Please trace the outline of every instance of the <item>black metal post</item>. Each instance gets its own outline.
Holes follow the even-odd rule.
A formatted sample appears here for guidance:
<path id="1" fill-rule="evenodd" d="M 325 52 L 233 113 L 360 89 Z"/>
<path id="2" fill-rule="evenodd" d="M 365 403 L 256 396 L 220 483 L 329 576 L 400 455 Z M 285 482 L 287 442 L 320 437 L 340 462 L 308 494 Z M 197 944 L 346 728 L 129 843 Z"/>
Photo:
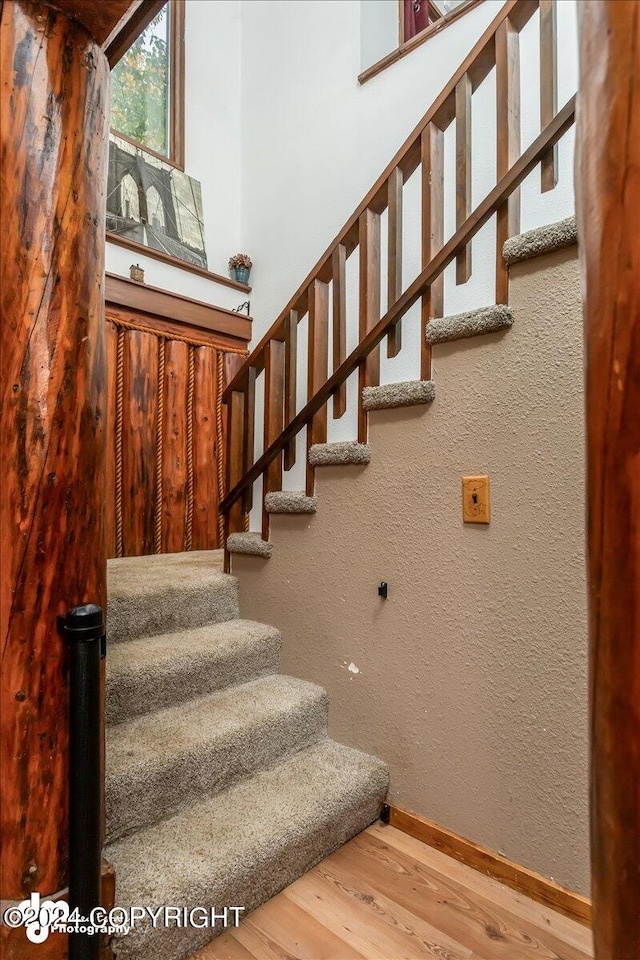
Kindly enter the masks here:
<path id="1" fill-rule="evenodd" d="M 105 633 L 103 609 L 95 604 L 84 604 L 68 610 L 62 626 L 64 635 L 69 643 L 70 750 L 69 763 L 69 904 L 71 911 L 77 909 L 81 917 L 89 918 L 92 910 L 101 904 L 101 784 L 100 664 Z M 101 937 L 95 934 L 76 932 L 69 935 L 69 960 L 98 960 Z"/>

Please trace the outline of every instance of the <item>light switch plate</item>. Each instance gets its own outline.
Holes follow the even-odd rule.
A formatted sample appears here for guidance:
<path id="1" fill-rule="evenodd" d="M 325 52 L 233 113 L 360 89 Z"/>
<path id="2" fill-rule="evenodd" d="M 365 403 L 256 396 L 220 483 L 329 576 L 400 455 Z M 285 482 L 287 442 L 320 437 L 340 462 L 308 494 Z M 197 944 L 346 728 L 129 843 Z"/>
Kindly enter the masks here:
<path id="1" fill-rule="evenodd" d="M 464 523 L 480 523 L 489 524 L 490 517 L 489 477 L 484 475 L 478 476 L 466 476 L 462 478 L 463 519 Z"/>

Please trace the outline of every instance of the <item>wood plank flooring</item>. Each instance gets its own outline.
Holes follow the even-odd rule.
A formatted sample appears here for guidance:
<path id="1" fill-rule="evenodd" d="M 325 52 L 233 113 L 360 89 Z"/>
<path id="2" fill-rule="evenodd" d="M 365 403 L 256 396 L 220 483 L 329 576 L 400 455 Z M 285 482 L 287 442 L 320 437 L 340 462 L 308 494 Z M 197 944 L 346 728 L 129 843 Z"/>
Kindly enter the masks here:
<path id="1" fill-rule="evenodd" d="M 381 960 L 588 960 L 593 957 L 591 930 L 512 890 L 390 826 L 376 823 L 247 917 L 237 929 L 230 930 L 198 952 L 191 960 Z"/>

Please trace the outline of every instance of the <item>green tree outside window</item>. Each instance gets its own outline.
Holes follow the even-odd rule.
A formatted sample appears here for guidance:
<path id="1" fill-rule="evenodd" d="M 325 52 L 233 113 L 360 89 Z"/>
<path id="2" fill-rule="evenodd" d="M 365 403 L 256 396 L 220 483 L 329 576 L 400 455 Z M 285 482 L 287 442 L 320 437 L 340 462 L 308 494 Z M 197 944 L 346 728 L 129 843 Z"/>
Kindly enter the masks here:
<path id="1" fill-rule="evenodd" d="M 169 150 L 169 52 L 170 24 L 169 3 L 165 5 L 112 71 L 111 106 L 111 126 L 114 130 L 167 157 Z"/>

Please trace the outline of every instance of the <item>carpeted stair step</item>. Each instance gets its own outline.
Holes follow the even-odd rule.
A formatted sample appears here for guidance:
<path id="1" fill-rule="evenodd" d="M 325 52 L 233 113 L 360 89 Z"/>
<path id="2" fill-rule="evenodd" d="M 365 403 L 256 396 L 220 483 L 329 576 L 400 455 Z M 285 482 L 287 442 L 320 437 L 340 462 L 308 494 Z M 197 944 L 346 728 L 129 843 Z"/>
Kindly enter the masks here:
<path id="1" fill-rule="evenodd" d="M 372 387 L 364 387 L 362 393 L 362 403 L 364 410 L 368 411 L 394 408 L 431 403 L 435 397 L 435 383 L 430 380 L 427 381 L 411 381 Z"/>
<path id="2" fill-rule="evenodd" d="M 535 257 L 572 246 L 578 242 L 576 222 L 576 217 L 572 216 L 564 220 L 525 232 L 517 236 L 508 239 L 503 246 L 503 258 L 505 262 L 509 266 Z"/>
<path id="3" fill-rule="evenodd" d="M 174 815 L 186 806 L 219 792 L 246 775 L 273 764 L 283 757 L 295 753 L 327 736 L 327 693 L 317 685 L 286 676 L 269 676 L 108 728 L 106 740 L 106 805 L 107 839 L 111 841 Z"/>
<path id="4" fill-rule="evenodd" d="M 381 761 L 325 739 L 318 744 L 239 783 L 220 794 L 184 810 L 176 816 L 106 847 L 105 858 L 115 866 L 117 904 L 122 906 L 201 905 L 206 908 L 239 905 L 250 911 L 282 889 L 375 820 L 387 792 L 388 770 Z M 153 928 L 149 920 L 115 941 L 117 960 L 184 960 L 211 938 L 213 930 L 174 926 Z"/>
<path id="5" fill-rule="evenodd" d="M 195 551 L 187 553 L 112 559 L 107 564 L 108 602 L 107 621 L 108 643 L 117 643 L 238 618 L 238 585 L 236 579 L 222 572 L 222 551 Z"/>
<path id="6" fill-rule="evenodd" d="M 310 447 L 308 456 L 309 464 L 314 467 L 321 466 L 356 464 L 368 464 L 370 460 L 370 449 L 368 445 L 350 441 L 342 441 L 330 443 L 315 444 Z"/>
<path id="7" fill-rule="evenodd" d="M 278 671 L 281 637 L 275 628 L 250 621 L 238 619 L 136 640 L 124 644 L 116 644 L 110 648 L 106 663 L 106 716 L 108 724 L 115 724 L 225 688 Z"/>
<path id="8" fill-rule="evenodd" d="M 308 514 L 315 513 L 317 509 L 317 500 L 315 496 L 307 496 L 304 491 L 277 491 L 267 493 L 265 497 L 265 508 L 268 513 L 273 514 Z"/>
<path id="9" fill-rule="evenodd" d="M 269 541 L 263 540 L 260 533 L 255 532 L 231 533 L 227 539 L 227 550 L 231 553 L 250 555 L 267 558 L 271 557 L 273 550 L 273 544 Z"/>
<path id="10" fill-rule="evenodd" d="M 429 322 L 426 329 L 426 339 L 431 345 L 493 333 L 511 327 L 513 323 L 513 313 L 506 305 L 494 305 L 455 315 L 434 319 Z"/>

